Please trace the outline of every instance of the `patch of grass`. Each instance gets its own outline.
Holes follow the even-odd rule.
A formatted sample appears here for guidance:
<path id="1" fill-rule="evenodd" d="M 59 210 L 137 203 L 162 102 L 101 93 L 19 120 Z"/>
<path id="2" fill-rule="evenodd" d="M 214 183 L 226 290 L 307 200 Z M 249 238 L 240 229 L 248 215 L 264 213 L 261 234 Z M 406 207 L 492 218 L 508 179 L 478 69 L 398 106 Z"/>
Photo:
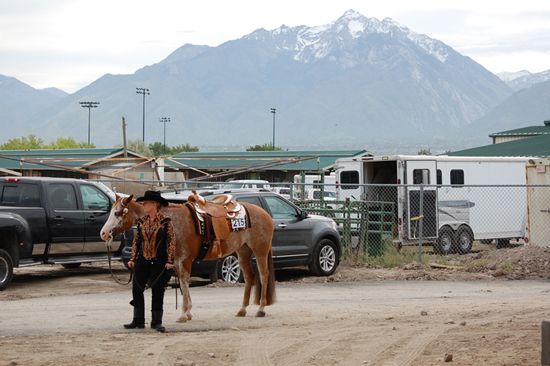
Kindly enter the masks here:
<path id="1" fill-rule="evenodd" d="M 408 247 L 410 246 L 404 247 L 399 251 L 390 238 L 382 240 L 381 247 L 369 251 L 368 245 L 366 248 L 346 248 L 343 254 L 343 259 L 354 261 L 360 263 L 367 263 L 380 266 L 386 268 L 393 268 L 401 266 L 403 264 L 418 262 L 419 257 L 418 252 L 419 248 L 416 246 Z M 447 264 L 448 262 L 444 257 L 428 253 L 422 253 L 422 264 L 427 265 L 430 263 Z"/>

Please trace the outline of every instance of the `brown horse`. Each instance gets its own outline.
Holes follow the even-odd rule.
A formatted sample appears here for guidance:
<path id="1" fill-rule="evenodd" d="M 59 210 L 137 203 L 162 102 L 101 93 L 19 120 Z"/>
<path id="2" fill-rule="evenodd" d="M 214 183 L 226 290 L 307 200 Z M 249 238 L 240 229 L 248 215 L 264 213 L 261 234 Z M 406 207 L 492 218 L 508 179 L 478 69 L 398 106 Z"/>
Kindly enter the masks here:
<path id="1" fill-rule="evenodd" d="M 221 242 L 221 251 L 225 256 L 237 251 L 239 264 L 244 276 L 245 288 L 242 306 L 236 316 L 245 316 L 247 307 L 250 301 L 251 290 L 254 279 L 256 288 L 254 303 L 259 306 L 256 316 L 260 317 L 265 316 L 264 307 L 275 303 L 275 284 L 272 254 L 272 238 L 274 230 L 274 224 L 270 215 L 264 210 L 258 206 L 246 203 L 240 203 L 247 208 L 251 227 L 240 231 L 232 231 L 227 239 Z M 183 298 L 182 315 L 176 320 L 181 323 L 192 319 L 191 310 L 192 304 L 189 292 L 189 281 L 193 259 L 197 258 L 203 239 L 196 231 L 193 214 L 184 204 L 171 204 L 167 207 L 162 208 L 161 212 L 172 219 L 176 236 L 176 242 L 174 266 L 180 281 L 180 288 Z M 129 229 L 137 223 L 138 218 L 144 215 L 141 204 L 133 200 L 133 196 L 123 198 L 117 196 L 117 200 L 112 206 L 109 218 L 101 231 L 101 237 L 109 245 L 113 237 Z M 252 265 L 252 253 L 256 256 L 257 272 Z M 215 259 L 209 250 L 204 260 Z"/>

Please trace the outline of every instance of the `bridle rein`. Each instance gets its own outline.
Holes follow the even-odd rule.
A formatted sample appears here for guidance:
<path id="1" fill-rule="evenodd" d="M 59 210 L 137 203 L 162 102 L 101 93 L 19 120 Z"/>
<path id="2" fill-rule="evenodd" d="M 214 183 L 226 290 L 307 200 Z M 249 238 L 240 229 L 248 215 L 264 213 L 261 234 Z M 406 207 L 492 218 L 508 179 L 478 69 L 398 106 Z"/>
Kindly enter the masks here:
<path id="1" fill-rule="evenodd" d="M 112 278 L 120 285 L 126 285 L 132 282 L 134 273 L 133 267 L 131 270 L 131 274 L 129 280 L 125 283 L 118 280 L 115 276 L 113 272 L 111 262 L 112 242 L 114 238 L 113 234 L 116 229 L 124 218 L 128 211 L 128 208 L 120 201 L 123 208 L 122 213 L 118 212 L 119 211 L 115 212 L 115 216 L 117 217 L 117 221 L 109 233 L 109 239 L 106 244 L 107 248 L 109 268 L 111 273 Z"/>

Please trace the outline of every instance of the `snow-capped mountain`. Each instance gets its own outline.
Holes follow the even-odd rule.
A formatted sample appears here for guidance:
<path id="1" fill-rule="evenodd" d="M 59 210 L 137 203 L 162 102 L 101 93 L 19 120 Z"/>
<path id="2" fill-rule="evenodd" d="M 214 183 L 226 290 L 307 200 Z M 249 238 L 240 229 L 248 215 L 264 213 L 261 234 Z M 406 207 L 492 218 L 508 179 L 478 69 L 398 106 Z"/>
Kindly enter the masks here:
<path id="1" fill-rule="evenodd" d="M 532 85 L 550 80 L 550 70 L 545 71 L 537 73 L 532 73 L 526 70 L 524 70 L 517 72 L 505 72 L 497 74 L 497 76 L 507 83 L 513 90 L 518 91 L 522 89 L 531 87 Z"/>
<path id="2" fill-rule="evenodd" d="M 249 146 L 271 141 L 272 131 L 270 108 L 277 108 L 277 146 L 315 145 L 336 147 L 348 146 L 352 143 L 368 148 L 371 142 L 385 140 L 425 140 L 435 136 L 455 142 L 459 128 L 472 123 L 514 93 L 503 81 L 469 58 L 463 56 L 442 42 L 415 32 L 389 18 L 380 21 L 349 10 L 333 22 L 320 26 L 281 27 L 271 30 L 259 29 L 239 39 L 226 42 L 216 47 L 184 45 L 159 63 L 142 68 L 132 75 L 107 75 L 38 114 L 32 124 L 33 130 L 56 137 L 69 135 L 78 141 L 85 141 L 87 116 L 77 104 L 79 100 L 95 100 L 102 106 L 93 112 L 92 141 L 98 146 L 110 146 L 121 142 L 120 120 L 123 115 L 128 124 L 127 133 L 129 139 L 142 138 L 142 99 L 134 93 L 136 87 L 148 88 L 146 115 L 146 142 L 162 141 L 162 130 L 158 125 L 158 117 L 170 117 L 167 144 L 219 145 L 226 144 Z"/>
<path id="3" fill-rule="evenodd" d="M 353 10 L 347 10 L 343 16 L 329 24 L 320 26 L 310 27 L 302 26 L 291 28 L 284 25 L 272 31 L 258 30 L 245 37 L 245 39 L 266 41 L 270 36 L 279 52 L 288 52 L 294 60 L 305 63 L 312 62 L 323 58 L 335 51 L 347 48 L 350 41 L 371 34 L 385 34 L 394 37 L 405 37 L 418 46 L 441 61 L 445 61 L 452 49 L 440 41 L 432 39 L 425 35 L 419 34 L 396 22 L 389 17 L 381 21 L 375 18 L 368 18 Z M 343 67 L 354 67 L 346 62 L 341 62 Z M 336 62 L 340 61 L 333 58 L 331 61 Z"/>

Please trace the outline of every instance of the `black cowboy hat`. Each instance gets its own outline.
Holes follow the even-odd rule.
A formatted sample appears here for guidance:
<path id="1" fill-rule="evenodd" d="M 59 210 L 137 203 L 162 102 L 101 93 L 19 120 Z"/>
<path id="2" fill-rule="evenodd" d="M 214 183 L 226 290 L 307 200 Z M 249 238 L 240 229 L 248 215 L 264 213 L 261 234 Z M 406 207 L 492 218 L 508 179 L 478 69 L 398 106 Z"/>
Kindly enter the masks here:
<path id="1" fill-rule="evenodd" d="M 152 201 L 161 203 L 164 206 L 168 206 L 168 201 L 161 196 L 160 192 L 154 191 L 146 191 L 144 196 L 139 198 L 136 200 L 137 202 L 148 201 Z"/>

